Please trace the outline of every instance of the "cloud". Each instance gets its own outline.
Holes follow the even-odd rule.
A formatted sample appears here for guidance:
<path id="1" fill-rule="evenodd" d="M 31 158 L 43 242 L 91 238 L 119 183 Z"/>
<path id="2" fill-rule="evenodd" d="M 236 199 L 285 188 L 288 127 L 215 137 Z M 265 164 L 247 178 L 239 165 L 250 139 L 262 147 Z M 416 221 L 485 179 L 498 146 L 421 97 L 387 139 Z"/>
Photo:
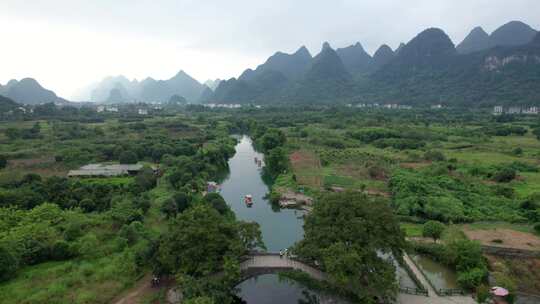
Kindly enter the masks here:
<path id="1" fill-rule="evenodd" d="M 169 78 L 182 68 L 203 82 L 206 78 L 227 78 L 239 75 L 245 68 L 254 67 L 276 51 L 291 52 L 305 44 L 313 54 L 318 52 L 323 41 L 328 41 L 335 47 L 343 47 L 359 41 L 372 54 L 383 42 L 395 48 L 402 42 L 407 42 L 426 27 L 441 27 L 457 44 L 475 25 L 483 26 L 488 32 L 511 20 L 521 20 L 536 28 L 540 28 L 540 0 L 516 0 L 510 3 L 506 0 L 414 0 L 408 1 L 386 0 L 371 1 L 363 0 L 277 0 L 183 1 L 109 0 L 38 0 L 34 1 L 0 0 L 0 32 L 3 42 L 0 82 L 4 83 L 11 78 L 34 77 L 46 86 L 68 97 L 78 88 L 108 75 L 124 74 L 129 77 L 143 78 L 147 76 L 158 78 Z"/>

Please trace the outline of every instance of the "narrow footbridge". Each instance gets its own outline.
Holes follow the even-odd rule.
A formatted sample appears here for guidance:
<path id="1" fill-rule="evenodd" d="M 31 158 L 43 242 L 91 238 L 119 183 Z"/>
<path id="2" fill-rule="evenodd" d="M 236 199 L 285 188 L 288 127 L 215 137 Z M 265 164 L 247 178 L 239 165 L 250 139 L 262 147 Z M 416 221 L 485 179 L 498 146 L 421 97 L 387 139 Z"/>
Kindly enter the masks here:
<path id="1" fill-rule="evenodd" d="M 280 256 L 280 253 L 267 253 L 257 252 L 246 256 L 245 260 L 240 264 L 240 268 L 242 276 L 242 281 L 259 275 L 276 273 L 293 270 L 299 270 L 307 274 L 314 279 L 319 280 L 325 280 L 326 276 L 325 273 L 318 269 L 292 257 Z"/>

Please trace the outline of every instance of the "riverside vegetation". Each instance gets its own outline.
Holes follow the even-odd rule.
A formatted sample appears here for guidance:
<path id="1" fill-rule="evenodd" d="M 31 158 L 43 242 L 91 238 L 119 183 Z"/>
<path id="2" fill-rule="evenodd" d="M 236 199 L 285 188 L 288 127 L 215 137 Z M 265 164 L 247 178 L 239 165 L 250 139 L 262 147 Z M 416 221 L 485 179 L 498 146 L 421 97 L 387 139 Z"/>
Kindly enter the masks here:
<path id="1" fill-rule="evenodd" d="M 268 139 L 258 135 L 261 129 L 271 129 L 274 138 L 279 139 L 280 163 L 273 189 L 274 200 L 278 200 L 281 192 L 302 191 L 322 201 L 328 191 L 344 191 L 363 192 L 389 203 L 399 219 L 402 227 L 409 237 L 421 237 L 424 229 L 426 237 L 443 240 L 437 243 L 414 243 L 412 248 L 454 268 L 458 273 L 458 282 L 463 289 L 474 290 L 487 283 L 488 265 L 482 254 L 480 244 L 468 239 L 461 229 L 475 227 L 482 229 L 507 229 L 540 235 L 540 190 L 538 186 L 540 175 L 538 164 L 540 143 L 540 122 L 537 117 L 512 115 L 493 116 L 486 111 L 457 109 L 445 110 L 402 110 L 358 109 L 343 107 L 320 107 L 306 106 L 293 109 L 272 108 L 266 111 L 241 111 L 230 118 L 234 129 L 249 129 L 262 148 Z M 495 272 L 499 280 L 514 290 L 521 278 L 510 268 L 507 272 Z M 498 240 L 489 240 L 494 244 L 505 246 Z M 540 282 L 540 277 L 533 277 L 533 281 Z"/>
<path id="2" fill-rule="evenodd" d="M 538 169 L 540 124 L 537 118 L 521 116 L 493 116 L 480 111 L 456 110 L 423 110 L 401 111 L 318 106 L 228 110 L 213 110 L 193 105 L 170 114 L 144 117 L 104 114 L 77 109 L 68 121 L 62 109 L 49 105 L 22 120 L 11 118 L 0 125 L 0 246 L 0 303 L 107 303 L 148 273 L 172 276 L 181 287 L 188 303 L 232 303 L 240 301 L 233 292 L 239 277 L 239 261 L 249 250 L 264 248 L 258 225 L 237 220 L 219 193 L 203 195 L 207 181 L 219 180 L 227 170 L 227 161 L 234 153 L 235 140 L 229 134 L 248 133 L 265 156 L 264 176 L 272 183 L 271 200 L 277 201 L 282 190 L 302 191 L 315 198 L 314 210 L 305 220 L 305 238 L 291 249 L 305 261 L 316 265 L 328 273 L 333 290 L 363 302 L 394 298 L 398 289 L 392 263 L 377 254 L 384 253 L 398 257 L 406 246 L 404 236 L 419 236 L 426 221 L 426 236 L 443 242 L 413 245 L 417 251 L 429 254 L 458 270 L 461 287 L 473 290 L 485 283 L 488 269 L 477 243 L 469 240 L 459 231 L 463 225 L 488 222 L 538 234 L 540 215 L 540 173 Z M 146 167 L 136 176 L 78 179 L 66 179 L 67 170 L 92 162 L 143 163 Z M 160 174 L 155 175 L 150 167 L 158 165 Z M 516 280 L 508 275 L 501 280 Z"/>

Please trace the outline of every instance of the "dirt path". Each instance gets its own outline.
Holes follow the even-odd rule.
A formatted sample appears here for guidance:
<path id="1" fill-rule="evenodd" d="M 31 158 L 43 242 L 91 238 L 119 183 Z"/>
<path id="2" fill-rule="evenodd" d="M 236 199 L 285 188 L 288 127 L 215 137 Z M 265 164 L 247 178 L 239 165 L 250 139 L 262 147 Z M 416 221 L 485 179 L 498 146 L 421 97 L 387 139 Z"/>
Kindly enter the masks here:
<path id="1" fill-rule="evenodd" d="M 159 289 L 152 288 L 151 284 L 152 274 L 147 274 L 131 289 L 127 293 L 116 299 L 110 302 L 116 304 L 138 304 L 145 296 L 158 291 Z"/>

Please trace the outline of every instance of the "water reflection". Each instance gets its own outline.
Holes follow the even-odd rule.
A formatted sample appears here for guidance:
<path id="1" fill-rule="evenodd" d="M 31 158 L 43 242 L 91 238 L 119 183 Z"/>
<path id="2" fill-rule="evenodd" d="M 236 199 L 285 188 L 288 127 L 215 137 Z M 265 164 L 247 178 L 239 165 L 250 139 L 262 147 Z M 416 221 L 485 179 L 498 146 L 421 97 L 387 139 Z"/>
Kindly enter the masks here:
<path id="1" fill-rule="evenodd" d="M 440 289 L 450 289 L 459 288 L 457 281 L 457 275 L 455 271 L 437 262 L 426 256 L 422 255 L 414 255 L 412 257 L 416 263 L 422 270 L 429 279 L 433 284 L 435 288 Z"/>
<path id="2" fill-rule="evenodd" d="M 263 155 L 255 151 L 250 138 L 243 135 L 239 140 L 234 157 L 229 160 L 229 170 L 224 176 L 221 188 L 221 194 L 236 214 L 237 218 L 249 221 L 255 221 L 260 224 L 264 242 L 268 250 L 275 252 L 289 247 L 299 240 L 303 238 L 303 222 L 300 212 L 295 210 L 281 210 L 272 205 L 266 198 L 269 188 L 268 180 L 263 180 L 263 171 L 254 161 L 255 157 L 263 160 Z M 310 292 L 300 285 L 293 282 L 280 280 L 278 276 L 271 274 L 256 277 L 243 282 L 237 287 L 240 289 L 239 296 L 247 303 L 263 304 L 268 303 L 293 304 L 304 303 L 314 303 Z M 253 196 L 253 206 L 248 208 L 242 198 L 249 193 Z"/>
<path id="3" fill-rule="evenodd" d="M 297 241 L 303 238 L 303 221 L 301 217 L 303 212 L 295 210 L 281 210 L 272 205 L 266 198 L 266 195 L 269 191 L 269 186 L 265 183 L 261 177 L 263 170 L 256 165 L 253 158 L 263 159 L 263 155 L 255 151 L 249 137 L 243 136 L 236 147 L 236 154 L 229 161 L 229 174 L 227 179 L 222 183 L 221 190 L 221 194 L 236 214 L 237 218 L 249 221 L 255 221 L 260 224 L 264 242 L 266 244 L 268 251 L 276 252 L 284 248 L 290 247 Z M 252 208 L 247 208 L 243 200 L 244 196 L 251 193 L 254 202 Z"/>

